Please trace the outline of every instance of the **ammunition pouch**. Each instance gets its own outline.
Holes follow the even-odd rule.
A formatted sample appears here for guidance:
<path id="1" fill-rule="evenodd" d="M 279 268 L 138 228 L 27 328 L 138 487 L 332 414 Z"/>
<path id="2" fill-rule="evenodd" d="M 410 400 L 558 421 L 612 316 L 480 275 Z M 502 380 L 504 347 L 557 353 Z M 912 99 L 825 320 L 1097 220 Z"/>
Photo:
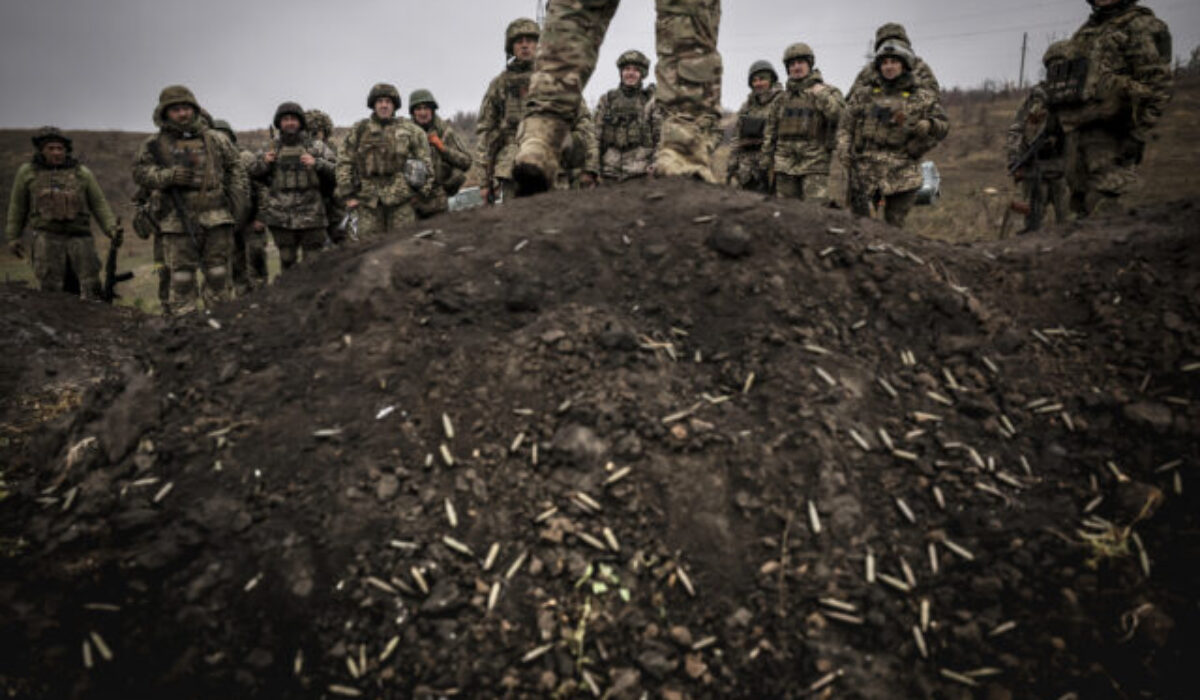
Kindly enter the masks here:
<path id="1" fill-rule="evenodd" d="M 399 172 L 401 165 L 401 160 L 391 139 L 387 133 L 383 131 L 368 130 L 363 136 L 358 149 L 358 165 L 359 173 L 364 177 L 389 177 Z"/>
<path id="2" fill-rule="evenodd" d="M 318 175 L 314 169 L 305 167 L 301 162 L 299 156 L 286 156 L 280 158 L 276 161 L 272 179 L 272 190 L 277 192 L 290 191 L 300 191 L 319 188 L 321 183 Z"/>
<path id="3" fill-rule="evenodd" d="M 135 235 L 144 240 L 157 236 L 160 232 L 158 225 L 153 213 L 151 204 L 148 202 L 135 205 L 134 215 L 132 219 L 132 225 Z"/>
<path id="4" fill-rule="evenodd" d="M 520 73 L 508 76 L 506 83 L 503 120 L 507 128 L 512 130 L 514 134 L 524 115 L 524 100 L 528 96 L 531 73 Z"/>
<path id="5" fill-rule="evenodd" d="M 746 115 L 739 120 L 738 129 L 738 138 L 747 141 L 756 141 L 761 142 L 764 138 L 766 123 L 766 119 L 759 117 L 754 117 Z"/>
<path id="6" fill-rule="evenodd" d="M 1091 98 L 1092 87 L 1095 81 L 1091 75 L 1092 63 L 1087 56 L 1079 56 L 1068 60 L 1055 62 L 1048 67 L 1045 82 L 1045 88 L 1048 104 L 1054 106 L 1079 105 Z"/>
<path id="7" fill-rule="evenodd" d="M 72 221 L 85 211 L 84 200 L 76 168 L 54 170 L 46 169 L 36 171 L 31 190 L 33 207 L 41 219 L 48 221 Z"/>

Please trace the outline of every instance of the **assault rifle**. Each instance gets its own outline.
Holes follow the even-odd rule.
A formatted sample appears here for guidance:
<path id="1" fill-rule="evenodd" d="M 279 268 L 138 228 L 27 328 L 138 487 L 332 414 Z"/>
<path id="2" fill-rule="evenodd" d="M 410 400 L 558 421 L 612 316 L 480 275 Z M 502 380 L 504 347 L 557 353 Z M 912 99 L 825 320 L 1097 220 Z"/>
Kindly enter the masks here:
<path id="1" fill-rule="evenodd" d="M 1026 223 L 1025 232 L 1031 232 L 1039 229 L 1043 220 L 1045 204 L 1042 189 L 1042 167 L 1037 155 L 1045 145 L 1050 136 L 1049 130 L 1044 126 L 1029 145 L 1015 161 L 1010 164 L 1008 171 L 1010 176 L 1015 177 L 1020 173 L 1022 179 L 1028 182 L 1029 201 L 1025 203 L 1014 202 L 1011 207 L 1012 210 L 1026 215 Z"/>
<path id="2" fill-rule="evenodd" d="M 188 214 L 183 201 L 182 193 L 178 187 L 172 185 L 167 187 L 166 191 L 170 197 L 174 209 L 181 222 L 192 241 L 199 256 L 201 249 L 199 241 L 199 235 L 195 224 Z M 164 168 L 170 168 L 161 151 L 161 143 L 156 139 L 153 143 L 151 150 L 157 164 Z"/>
<path id="3" fill-rule="evenodd" d="M 118 296 L 116 292 L 116 286 L 133 278 L 135 274 L 131 271 L 117 273 L 117 257 L 120 246 L 116 239 L 117 234 L 115 233 L 110 242 L 105 265 L 105 274 L 102 292 L 102 300 L 111 305 Z M 118 230 L 120 230 L 120 222 L 118 218 Z"/>

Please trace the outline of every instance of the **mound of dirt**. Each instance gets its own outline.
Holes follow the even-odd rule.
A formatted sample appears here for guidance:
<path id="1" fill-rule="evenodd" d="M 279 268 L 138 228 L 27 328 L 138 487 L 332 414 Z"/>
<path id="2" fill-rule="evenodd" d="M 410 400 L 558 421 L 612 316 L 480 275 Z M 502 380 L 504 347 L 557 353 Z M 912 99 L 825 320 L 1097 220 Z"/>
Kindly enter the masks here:
<path id="1" fill-rule="evenodd" d="M 1196 503 L 1182 483 L 1200 459 L 1200 260 L 1194 210 L 1177 207 L 1007 242 L 962 247 L 921 240 L 839 213 L 681 181 L 546 196 L 438 220 L 386 242 L 330 253 L 291 272 L 269 290 L 200 317 L 132 325 L 105 310 L 89 321 L 123 342 L 80 372 L 101 377 L 75 409 L 7 449 L 11 495 L 1 504 L 0 685 L 31 697 L 413 697 L 949 697 L 1170 696 L 1185 684 L 1197 640 Z M 39 317 L 70 320 L 80 306 L 4 289 L 1 324 L 18 324 L 22 301 L 37 298 Z M 14 373 L 4 386 L 40 382 Z"/>

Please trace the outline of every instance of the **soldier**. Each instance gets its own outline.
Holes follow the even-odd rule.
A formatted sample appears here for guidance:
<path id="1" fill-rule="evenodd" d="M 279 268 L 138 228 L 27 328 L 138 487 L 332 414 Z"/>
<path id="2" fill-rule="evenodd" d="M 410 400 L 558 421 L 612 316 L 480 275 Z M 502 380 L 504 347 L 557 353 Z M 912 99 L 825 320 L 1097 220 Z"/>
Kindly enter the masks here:
<path id="1" fill-rule="evenodd" d="M 34 153 L 30 162 L 21 165 L 15 176 L 9 204 L 6 228 L 10 252 L 17 257 L 24 257 L 25 251 L 21 236 L 27 225 L 32 231 L 31 262 L 40 290 L 76 293 L 87 300 L 101 300 L 100 263 L 91 233 L 90 222 L 93 216 L 100 225 L 102 232 L 111 239 L 110 245 L 121 246 L 123 233 L 93 173 L 72 156 L 72 140 L 56 127 L 48 126 L 37 130 L 32 138 Z"/>
<path id="2" fill-rule="evenodd" d="M 255 225 L 263 224 L 269 229 L 279 252 L 281 267 L 286 270 L 296 265 L 301 248 L 305 258 L 322 249 L 326 241 L 328 223 L 322 193 L 322 181 L 331 182 L 335 176 L 335 156 L 323 142 L 313 141 L 305 131 L 304 110 L 296 102 L 284 102 L 278 106 L 272 121 L 279 136 L 268 148 L 258 154 L 249 170 L 251 178 L 263 187 L 263 199 Z"/>
<path id="3" fill-rule="evenodd" d="M 595 121 L 599 126 L 598 143 L 601 179 L 619 181 L 647 176 L 653 161 L 660 124 L 658 111 L 647 109 L 655 91 L 653 86 L 643 86 L 650 69 L 650 60 L 639 51 L 631 50 L 621 54 L 617 61 L 620 78 L 620 86 L 602 95 L 596 109 Z"/>
<path id="4" fill-rule="evenodd" d="M 913 54 L 913 62 L 912 77 L 916 84 L 935 93 L 940 93 L 940 86 L 929 65 L 915 54 L 904 26 L 898 23 L 886 23 L 877 29 L 875 40 L 875 52 L 886 42 L 891 41 L 899 44 Z M 847 101 L 862 89 L 870 88 L 875 78 L 875 65 L 873 61 L 865 65 L 860 71 L 847 96 Z"/>
<path id="5" fill-rule="evenodd" d="M 657 45 L 658 51 L 656 101 L 663 107 L 664 114 L 653 171 L 661 176 L 689 176 L 715 182 L 710 161 L 719 135 L 721 59 L 716 49 L 720 11 L 720 0 L 657 0 Z M 549 0 L 546 28 L 518 137 L 519 145 L 514 174 L 524 195 L 547 190 L 554 181 L 558 163 L 558 148 L 581 99 L 581 92 L 594 70 L 599 46 L 620 0 L 597 0 L 583 4 L 574 0 Z"/>
<path id="6" fill-rule="evenodd" d="M 1137 167 L 1142 161 L 1149 132 L 1157 124 L 1172 93 L 1172 40 L 1167 25 L 1135 0 L 1088 0 L 1093 7 L 1091 16 L 1070 41 L 1073 56 L 1061 75 L 1047 76 L 1048 99 L 1068 133 L 1073 133 L 1076 146 L 1068 157 L 1073 208 L 1081 217 L 1093 214 L 1099 209 L 1115 210 L 1119 197 L 1128 192 L 1138 181 Z"/>
<path id="7" fill-rule="evenodd" d="M 761 151 L 771 165 L 776 193 L 779 197 L 814 201 L 823 204 L 829 203 L 829 178 L 831 155 L 836 145 L 837 129 L 845 104 L 839 89 L 824 84 L 820 71 L 816 69 L 814 52 L 806 43 L 798 43 L 790 46 L 784 53 L 783 60 L 788 76 L 786 93 L 772 104 L 768 117 Z"/>
<path id="8" fill-rule="evenodd" d="M 1015 120 L 1008 130 L 1006 148 L 1010 174 L 1023 186 L 1028 207 L 1025 231 L 1036 231 L 1041 227 L 1046 203 L 1053 205 L 1057 223 L 1063 223 L 1069 219 L 1069 192 L 1065 179 L 1065 158 L 1067 140 L 1057 113 L 1050 108 L 1047 96 L 1047 82 L 1043 81 L 1034 87 L 1018 111 Z M 1070 60 L 1070 44 L 1066 41 L 1057 41 L 1049 46 L 1042 59 L 1048 76 L 1062 75 L 1064 65 Z"/>
<path id="9" fill-rule="evenodd" d="M 165 260 L 171 276 L 172 306 L 185 313 L 194 309 L 199 296 L 197 268 L 202 268 L 204 276 L 204 298 L 207 305 L 228 297 L 234 226 L 244 215 L 248 199 L 248 180 L 237 150 L 222 133 L 208 128 L 201 120 L 198 102 L 190 90 L 179 84 L 162 89 L 156 111 L 161 131 L 143 141 L 135 158 L 133 173 L 134 181 L 149 192 L 151 210 L 163 239 Z"/>
<path id="10" fill-rule="evenodd" d="M 334 195 L 336 180 L 327 183 L 322 180 L 322 194 L 329 224 L 327 230 L 329 241 L 336 244 L 340 244 L 345 241 L 347 235 L 345 229 L 340 225 L 344 218 L 345 212 L 341 204 Z M 322 110 L 310 109 L 304 114 L 306 127 L 310 137 L 316 142 L 323 144 L 333 154 L 335 163 L 338 151 L 332 140 L 334 126 L 331 117 Z"/>
<path id="11" fill-rule="evenodd" d="M 392 84 L 378 83 L 368 92 L 367 105 L 372 111 L 371 116 L 356 123 L 347 136 L 337 160 L 336 175 L 336 196 L 344 202 L 348 211 L 358 216 L 360 234 L 365 235 L 395 231 L 402 224 L 415 221 L 414 197 L 428 197 L 433 188 L 432 165 L 427 136 L 419 127 L 394 115 L 402 103 L 398 90 Z"/>
<path id="12" fill-rule="evenodd" d="M 915 57 L 902 43 L 888 40 L 877 50 L 876 75 L 869 90 L 861 90 L 848 102 L 838 134 L 838 156 L 844 169 L 850 174 L 851 190 L 859 195 L 851 200 L 851 209 L 859 216 L 870 216 L 870 204 L 884 207 L 885 220 L 892 226 L 902 227 L 923 182 L 919 159 L 947 135 L 949 123 L 936 92 L 917 85 L 912 73 Z"/>
<path id="13" fill-rule="evenodd" d="M 242 220 L 235 225 L 233 234 L 234 246 L 231 269 L 235 293 L 244 295 L 254 288 L 265 284 L 267 280 L 267 272 L 264 230 L 256 230 L 255 226 L 260 200 L 259 192 L 261 187 L 250 181 L 246 209 Z M 212 128 L 226 135 L 232 144 L 237 148 L 242 165 L 248 172 L 256 157 L 250 150 L 239 147 L 236 134 L 229 123 L 222 119 L 213 119 Z"/>
<path id="14" fill-rule="evenodd" d="M 560 161 L 561 168 L 556 189 L 575 190 L 595 187 L 598 183 L 600 168 L 600 155 L 594 119 L 586 104 L 581 101 L 579 110 L 573 119 L 568 137 L 563 146 Z"/>
<path id="15" fill-rule="evenodd" d="M 771 156 L 763 153 L 763 143 L 768 115 L 773 104 L 784 91 L 777 74 L 769 61 L 759 60 L 752 64 L 749 71 L 748 81 L 751 92 L 739 110 L 734 143 L 727 167 L 726 182 L 750 191 L 768 193 L 770 189 Z"/>
<path id="16" fill-rule="evenodd" d="M 537 23 L 527 18 L 519 18 L 508 24 L 505 34 L 506 69 L 491 81 L 480 106 L 476 128 L 478 147 L 475 161 L 480 169 L 481 194 L 486 201 L 509 200 L 515 195 L 516 190 L 513 178 L 513 167 L 517 146 L 516 141 L 517 131 L 524 112 L 532 75 L 534 58 L 540 37 L 540 29 Z"/>
<path id="17" fill-rule="evenodd" d="M 430 196 L 419 198 L 415 206 L 417 215 L 423 219 L 448 210 L 448 198 L 454 196 L 462 186 L 472 165 L 472 158 L 451 125 L 437 115 L 438 104 L 432 93 L 425 89 L 418 89 L 411 93 L 409 101 L 409 111 L 414 123 L 425 132 L 429 144 L 433 169 L 434 185 Z"/>

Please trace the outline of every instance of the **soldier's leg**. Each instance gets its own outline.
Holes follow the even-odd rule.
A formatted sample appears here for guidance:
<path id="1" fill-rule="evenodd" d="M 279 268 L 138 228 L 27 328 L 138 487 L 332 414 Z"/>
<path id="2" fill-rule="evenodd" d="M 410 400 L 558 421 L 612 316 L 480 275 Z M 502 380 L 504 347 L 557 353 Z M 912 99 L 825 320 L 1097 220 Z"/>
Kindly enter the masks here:
<path id="1" fill-rule="evenodd" d="M 1134 165 L 1123 158 L 1124 143 L 1121 138 L 1105 129 L 1096 128 L 1080 135 L 1080 152 L 1087 177 L 1084 198 L 1084 214 L 1088 215 L 1117 213 L 1119 209 L 1119 197 L 1129 192 L 1138 181 Z"/>
<path id="2" fill-rule="evenodd" d="M 530 84 L 525 116 L 518 130 L 517 139 L 519 146 L 513 175 L 522 194 L 531 194 L 548 190 L 556 182 L 560 147 L 567 135 L 570 121 L 576 113 L 582 98 L 582 91 L 594 71 L 600 46 L 620 0 L 550 0 L 545 23 L 539 42 L 535 68 Z"/>
<path id="3" fill-rule="evenodd" d="M 781 173 L 776 174 L 775 187 L 776 197 L 783 199 L 802 199 L 803 195 L 802 179 L 798 177 Z"/>
<path id="4" fill-rule="evenodd" d="M 331 198 L 324 200 L 327 215 L 329 222 L 327 230 L 330 241 L 339 245 L 344 242 L 348 237 L 345 231 L 340 228 L 341 222 L 345 215 L 345 210 L 335 199 Z"/>
<path id="5" fill-rule="evenodd" d="M 210 308 L 218 301 L 228 300 L 231 296 L 231 260 L 233 252 L 233 237 L 232 226 L 227 225 L 215 227 L 205 230 L 202 240 L 204 248 L 202 252 L 201 262 L 204 270 L 204 298 L 206 306 Z"/>
<path id="6" fill-rule="evenodd" d="M 830 201 L 829 194 L 829 179 L 828 175 L 813 174 L 803 176 L 802 189 L 802 198 L 807 201 L 813 202 L 823 206 L 828 205 Z"/>
<path id="7" fill-rule="evenodd" d="M 101 266 L 92 236 L 71 236 L 66 240 L 67 253 L 71 266 L 78 278 L 80 295 L 87 300 L 100 301 L 102 292 L 100 276 Z"/>
<path id="8" fill-rule="evenodd" d="M 285 271 L 295 265 L 298 260 L 298 249 L 299 243 L 297 231 L 276 227 L 272 227 L 271 231 L 271 235 L 279 252 L 281 268 Z"/>
<path id="9" fill-rule="evenodd" d="M 65 238 L 58 234 L 35 231 L 32 238 L 31 255 L 31 263 L 40 290 L 45 291 L 62 292 L 65 288 L 65 279 L 68 262 L 65 242 Z"/>
<path id="10" fill-rule="evenodd" d="M 720 137 L 716 127 L 721 117 L 721 80 L 723 71 L 721 57 L 716 48 L 721 11 L 720 0 L 656 0 L 657 15 L 656 30 L 657 63 L 655 69 L 657 84 L 657 99 L 665 112 L 655 163 L 655 174 L 670 176 L 689 176 L 715 182 L 711 167 L 712 154 Z"/>
<path id="11" fill-rule="evenodd" d="M 884 197 L 884 217 L 887 224 L 898 228 L 903 228 L 907 217 L 917 199 L 917 190 L 897 193 Z"/>
<path id="12" fill-rule="evenodd" d="M 234 249 L 231 264 L 233 282 L 235 290 L 239 295 L 244 294 L 250 289 L 250 283 L 248 275 L 246 235 L 248 227 L 239 226 L 234 231 L 233 245 Z"/>
<path id="13" fill-rule="evenodd" d="M 1069 201 L 1070 196 L 1065 177 L 1057 176 L 1044 180 L 1047 190 L 1046 202 L 1055 209 L 1055 222 L 1061 224 L 1070 220 Z"/>
<path id="14" fill-rule="evenodd" d="M 199 252 L 188 234 L 161 234 L 166 268 L 169 274 L 172 297 L 169 308 L 172 312 L 187 313 L 195 309 L 199 295 L 197 278 L 199 261 Z"/>
<path id="15" fill-rule="evenodd" d="M 157 278 L 157 294 L 163 313 L 170 313 L 171 279 L 170 269 L 166 261 L 164 234 L 158 233 L 153 236 L 153 268 Z"/>
<path id="16" fill-rule="evenodd" d="M 393 208 L 390 214 L 390 230 L 394 232 L 402 226 L 412 223 L 416 221 L 416 215 L 412 205 L 407 203 Z"/>
<path id="17" fill-rule="evenodd" d="M 1025 204 L 1029 206 L 1029 210 L 1025 217 L 1025 225 L 1022 232 L 1028 232 L 1037 231 L 1041 225 L 1041 218 L 1038 217 L 1032 205 L 1036 196 L 1042 195 L 1037 190 L 1038 185 L 1034 178 L 1026 177 L 1021 180 L 1022 194 Z"/>
<path id="18" fill-rule="evenodd" d="M 327 237 L 327 233 L 325 228 L 314 228 L 296 232 L 299 245 L 303 253 L 303 259 L 307 261 L 310 257 L 324 248 Z"/>
<path id="19" fill-rule="evenodd" d="M 248 276 L 254 286 L 258 286 L 266 284 L 268 280 L 268 267 L 266 249 L 266 232 L 247 230 L 246 235 Z"/>

